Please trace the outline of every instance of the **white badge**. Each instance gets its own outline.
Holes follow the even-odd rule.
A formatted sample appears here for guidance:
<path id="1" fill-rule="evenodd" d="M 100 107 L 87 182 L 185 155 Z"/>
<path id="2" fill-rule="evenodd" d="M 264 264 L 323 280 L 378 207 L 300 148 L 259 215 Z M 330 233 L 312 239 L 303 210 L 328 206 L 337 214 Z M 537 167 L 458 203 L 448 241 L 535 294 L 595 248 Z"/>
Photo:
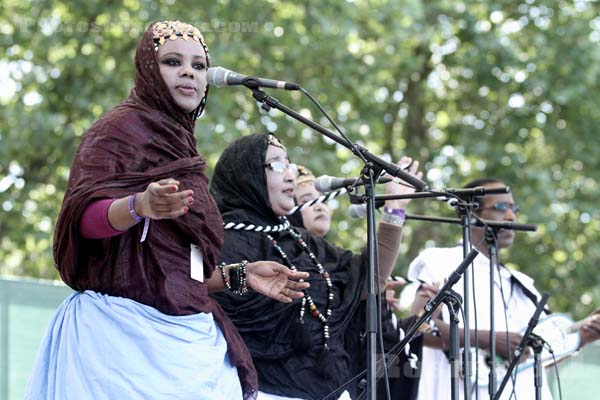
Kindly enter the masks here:
<path id="1" fill-rule="evenodd" d="M 203 257 L 202 253 L 200 249 L 197 245 L 191 244 L 190 247 L 190 277 L 195 280 L 202 282 L 204 282 L 203 261 Z"/>

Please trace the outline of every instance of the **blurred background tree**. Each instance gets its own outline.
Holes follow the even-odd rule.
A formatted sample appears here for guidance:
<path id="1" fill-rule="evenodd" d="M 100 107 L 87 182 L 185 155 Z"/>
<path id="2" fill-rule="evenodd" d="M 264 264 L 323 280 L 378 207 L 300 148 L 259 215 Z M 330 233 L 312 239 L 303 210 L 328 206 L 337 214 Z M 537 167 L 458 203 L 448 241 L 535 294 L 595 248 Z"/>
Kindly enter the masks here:
<path id="1" fill-rule="evenodd" d="M 599 221 L 600 145 L 596 135 L 600 120 L 598 83 L 600 75 L 600 5 L 596 2 L 555 0 L 435 1 L 336 0 L 331 2 L 224 0 L 210 2 L 184 1 L 114 1 L 96 2 L 54 1 L 24 2 L 4 0 L 0 19 L 0 273 L 57 279 L 52 256 L 53 228 L 65 188 L 72 156 L 84 132 L 98 117 L 127 97 L 133 81 L 133 54 L 142 32 L 153 20 L 180 19 L 197 25 L 205 34 L 214 63 L 243 73 L 298 82 L 314 94 L 353 140 L 395 161 L 406 153 L 419 159 L 432 188 L 457 187 L 474 178 L 493 175 L 507 181 L 523 211 L 521 221 L 540 224 L 537 233 L 519 234 L 514 247 L 500 256 L 512 266 L 533 275 L 539 288 L 549 290 L 551 307 L 581 316 L 600 304 L 600 276 L 595 269 L 600 260 Z M 275 111 L 263 112 L 244 88 L 212 89 L 206 115 L 198 122 L 196 132 L 200 151 L 213 167 L 223 147 L 240 135 L 271 130 L 283 138 L 293 159 L 320 174 L 356 176 L 362 165 L 346 150 Z M 397 271 L 404 274 L 408 262 L 425 246 L 454 244 L 460 237 L 460 227 L 410 221 Z M 330 240 L 357 250 L 365 244 L 365 221 L 353 221 L 346 217 L 346 198 L 332 204 L 338 208 Z M 274 97 L 326 126 L 330 125 L 300 93 L 275 92 Z M 411 213 L 452 216 L 454 211 L 445 203 L 427 200 L 412 202 Z"/>

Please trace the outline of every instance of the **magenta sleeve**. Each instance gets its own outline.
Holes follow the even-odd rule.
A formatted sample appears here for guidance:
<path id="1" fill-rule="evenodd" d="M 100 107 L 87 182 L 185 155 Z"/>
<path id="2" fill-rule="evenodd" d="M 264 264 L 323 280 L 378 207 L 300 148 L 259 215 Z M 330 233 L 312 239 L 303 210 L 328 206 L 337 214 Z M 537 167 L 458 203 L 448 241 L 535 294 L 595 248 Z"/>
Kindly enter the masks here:
<path id="1" fill-rule="evenodd" d="M 93 239 L 100 239 L 107 238 L 121 234 L 123 232 L 113 228 L 108 219 L 108 211 L 110 206 L 115 199 L 103 199 L 92 202 L 84 212 L 80 222 L 80 233 L 84 238 Z"/>

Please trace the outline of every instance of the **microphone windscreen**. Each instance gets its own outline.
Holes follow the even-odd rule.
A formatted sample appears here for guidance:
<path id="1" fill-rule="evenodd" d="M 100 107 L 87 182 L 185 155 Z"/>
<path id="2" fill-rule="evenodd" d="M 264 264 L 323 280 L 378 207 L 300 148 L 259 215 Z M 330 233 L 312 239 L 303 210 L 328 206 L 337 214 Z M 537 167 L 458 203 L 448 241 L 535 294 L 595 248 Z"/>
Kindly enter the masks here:
<path id="1" fill-rule="evenodd" d="M 225 86 L 227 85 L 225 77 L 226 77 L 227 69 L 220 67 L 210 67 L 207 72 L 206 78 L 208 84 L 218 87 Z"/>
<path id="2" fill-rule="evenodd" d="M 364 218 L 366 215 L 366 204 L 351 204 L 348 209 L 349 216 L 354 219 Z"/>
<path id="3" fill-rule="evenodd" d="M 323 175 L 316 178 L 315 183 L 315 187 L 319 192 L 324 193 L 331 191 L 331 185 L 332 177 L 327 175 Z"/>

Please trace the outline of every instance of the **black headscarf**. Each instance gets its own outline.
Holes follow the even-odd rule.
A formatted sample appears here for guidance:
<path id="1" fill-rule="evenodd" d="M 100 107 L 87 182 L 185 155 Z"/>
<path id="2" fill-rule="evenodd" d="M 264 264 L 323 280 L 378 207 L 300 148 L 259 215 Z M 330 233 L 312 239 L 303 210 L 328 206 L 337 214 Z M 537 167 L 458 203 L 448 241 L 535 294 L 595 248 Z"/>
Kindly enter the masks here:
<path id="1" fill-rule="evenodd" d="M 222 214 L 228 214 L 227 222 L 246 222 L 273 225 L 281 223 L 278 217 L 272 210 L 267 189 L 267 183 L 265 171 L 265 157 L 268 146 L 268 134 L 256 134 L 240 138 L 228 146 L 222 154 L 216 166 L 210 190 L 217 203 Z"/>
<path id="2" fill-rule="evenodd" d="M 238 329 L 251 353 L 258 372 L 260 389 L 271 394 L 309 399 L 322 399 L 352 376 L 355 350 L 346 347 L 346 333 L 359 305 L 364 288 L 365 257 L 338 247 L 321 238 L 311 236 L 302 229 L 298 229 L 307 245 L 329 274 L 333 283 L 334 300 L 329 325 L 330 333 L 329 350 L 324 357 L 322 324 L 307 311 L 302 325 L 298 323 L 301 299 L 288 303 L 282 303 L 252 292 L 244 297 L 222 292 L 213 295 L 226 311 Z M 216 166 L 210 189 L 222 213 L 224 222 L 250 223 L 263 226 L 273 226 L 281 222 L 270 207 L 264 163 L 268 144 L 268 133 L 243 137 L 230 145 L 223 153 Z M 250 261 L 271 260 L 287 265 L 266 234 L 261 232 L 226 230 L 224 246 L 221 255 L 221 261 L 231 263 L 246 259 Z M 289 232 L 271 233 L 297 270 L 310 272 L 310 286 L 307 290 L 321 312 L 325 311 L 327 300 L 327 285 L 308 256 Z M 298 338 L 298 331 L 304 332 L 305 338 Z"/>

